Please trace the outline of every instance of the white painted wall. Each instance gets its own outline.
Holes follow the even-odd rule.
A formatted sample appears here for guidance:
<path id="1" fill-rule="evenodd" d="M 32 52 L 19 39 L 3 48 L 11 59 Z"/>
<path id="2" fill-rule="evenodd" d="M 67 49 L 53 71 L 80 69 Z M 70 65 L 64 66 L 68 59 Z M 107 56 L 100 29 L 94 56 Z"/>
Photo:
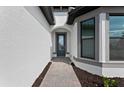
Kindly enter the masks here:
<path id="1" fill-rule="evenodd" d="M 103 63 L 107 62 L 106 61 L 106 47 L 107 49 L 106 44 L 106 28 L 105 30 L 106 26 L 106 13 L 100 13 L 99 16 L 99 61 Z M 107 34 L 109 34 L 108 31 Z M 96 45 L 96 47 L 97 47 L 97 46 Z"/>
<path id="2" fill-rule="evenodd" d="M 66 29 L 70 31 L 72 31 L 72 26 L 66 24 L 68 14 L 66 13 L 68 12 L 54 12 L 55 24 L 56 25 L 51 26 L 51 32 L 55 30 L 55 29 L 62 28 Z"/>
<path id="3" fill-rule="evenodd" d="M 45 17 L 41 11 L 39 7 L 35 6 L 31 7 L 33 6 L 25 6 L 24 8 L 38 21 L 43 27 L 49 31 L 50 30 L 49 25 Z"/>
<path id="4" fill-rule="evenodd" d="M 114 68 L 102 68 L 102 75 L 106 77 L 120 77 L 124 78 L 124 68 L 121 68 L 118 67 Z"/>
<path id="5" fill-rule="evenodd" d="M 74 60 L 73 59 L 74 64 L 78 67 L 90 73 L 97 75 L 102 76 L 102 68 L 97 66 L 86 64 L 81 62 L 77 62 Z"/>
<path id="6" fill-rule="evenodd" d="M 44 17 L 42 13 L 40 12 L 39 14 L 39 11 L 37 7 L 26 7 L 26 9 L 23 7 L 0 7 L 0 86 L 31 86 L 35 80 L 39 75 L 50 60 L 50 52 L 51 40 L 51 36 L 48 30 L 49 29 L 47 25 L 43 25 L 41 24 L 45 22 L 45 20 L 43 21 L 40 20 L 40 15 L 42 20 Z M 33 11 L 36 10 L 38 11 Z"/>
<path id="7" fill-rule="evenodd" d="M 55 20 L 56 25 L 54 26 L 62 26 L 66 24 L 67 18 L 67 12 L 54 12 Z"/>
<path id="8" fill-rule="evenodd" d="M 76 57 L 78 56 L 77 52 L 78 54 L 77 48 L 78 50 L 77 46 L 78 42 L 77 44 L 78 39 L 77 34 L 78 29 L 77 25 L 78 27 L 77 23 L 78 22 L 76 22 L 73 27 L 73 30 L 71 32 L 71 57 L 75 56 Z"/>

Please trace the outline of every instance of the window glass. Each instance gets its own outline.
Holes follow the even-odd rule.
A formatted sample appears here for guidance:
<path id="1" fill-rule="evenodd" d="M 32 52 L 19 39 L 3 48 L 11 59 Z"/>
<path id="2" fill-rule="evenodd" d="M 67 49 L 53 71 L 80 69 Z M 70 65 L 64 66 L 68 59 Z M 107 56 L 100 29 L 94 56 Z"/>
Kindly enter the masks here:
<path id="1" fill-rule="evenodd" d="M 87 58 L 91 58 L 94 59 L 95 57 L 95 20 L 93 17 L 92 19 L 86 20 L 81 22 L 81 57 Z"/>
<path id="2" fill-rule="evenodd" d="M 109 17 L 110 27 L 109 33 L 110 41 L 110 60 L 124 60 L 124 16 L 111 16 Z"/>

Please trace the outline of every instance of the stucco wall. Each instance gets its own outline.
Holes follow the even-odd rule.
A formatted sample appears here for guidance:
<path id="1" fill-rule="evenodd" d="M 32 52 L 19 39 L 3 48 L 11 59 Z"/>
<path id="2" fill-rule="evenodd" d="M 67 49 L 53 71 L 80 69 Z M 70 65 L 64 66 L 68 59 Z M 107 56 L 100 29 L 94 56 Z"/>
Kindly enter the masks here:
<path id="1" fill-rule="evenodd" d="M 78 54 L 78 47 L 77 49 L 78 43 L 78 36 L 77 38 L 78 25 L 79 24 L 75 23 L 71 32 L 71 59 L 73 56 L 77 57 L 78 56 L 77 52 Z"/>
<path id="2" fill-rule="evenodd" d="M 67 12 L 54 12 L 55 24 L 56 22 L 55 27 L 60 26 L 64 26 L 66 24 L 67 16 Z"/>
<path id="3" fill-rule="evenodd" d="M 44 19 L 44 17 L 42 13 L 37 11 L 34 11 L 35 9 L 37 10 L 37 7 L 28 7 L 27 6 L 28 10 L 23 7 L 0 7 L 0 75 L 0 86 L 31 86 L 36 78 L 37 78 L 44 68 L 49 61 L 50 59 L 50 54 L 51 38 L 50 34 L 48 30 L 49 29 L 47 25 L 42 25 L 41 21 L 39 17 L 41 16 L 42 19 Z M 32 10 L 32 14 L 31 12 Z M 35 13 L 35 17 L 34 15 Z M 37 16 L 37 20 L 36 18 Z"/>
<path id="4" fill-rule="evenodd" d="M 33 6 L 25 6 L 24 8 L 38 21 L 43 27 L 49 31 L 50 30 L 50 26 L 47 21 L 45 17 L 39 7 L 35 6 L 31 7 Z"/>
<path id="5" fill-rule="evenodd" d="M 95 26 L 96 24 L 95 29 L 96 29 L 95 32 L 96 32 L 95 35 L 95 42 L 96 40 L 95 45 L 96 45 L 95 52 L 95 57 L 96 59 L 94 61 L 92 60 L 90 65 L 85 63 L 84 61 L 83 63 L 83 60 L 85 61 L 87 61 L 85 60 L 90 61 L 90 59 L 81 58 L 82 62 L 80 62 L 77 61 L 73 59 L 74 62 L 78 67 L 83 69 L 91 73 L 98 74 L 96 75 L 101 75 L 111 77 L 124 77 L 123 70 L 124 72 L 124 61 L 110 61 L 109 58 L 109 13 L 124 13 L 124 7 L 101 7 L 95 10 L 85 14 L 75 19 L 74 26 L 77 22 L 78 26 L 77 31 L 78 35 L 77 40 L 78 45 L 77 48 L 77 59 L 78 57 L 80 58 L 80 36 L 78 31 L 80 31 L 80 22 L 87 19 L 94 17 L 95 17 Z M 100 66 L 100 67 L 96 65 L 93 65 L 93 62 L 97 62 L 103 65 Z M 76 56 L 76 55 L 72 53 L 72 59 L 74 55 L 75 58 Z M 74 39 L 76 37 L 75 35 Z"/>

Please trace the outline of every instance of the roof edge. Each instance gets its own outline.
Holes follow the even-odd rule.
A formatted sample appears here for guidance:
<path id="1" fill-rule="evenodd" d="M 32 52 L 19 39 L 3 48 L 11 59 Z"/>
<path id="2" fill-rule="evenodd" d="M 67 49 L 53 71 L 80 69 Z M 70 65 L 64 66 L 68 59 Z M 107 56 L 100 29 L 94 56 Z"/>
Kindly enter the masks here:
<path id="1" fill-rule="evenodd" d="M 55 22 L 52 9 L 50 6 L 39 6 L 39 7 L 41 10 L 47 21 L 50 25 L 55 25 Z"/>
<path id="2" fill-rule="evenodd" d="M 73 10 L 68 13 L 68 16 L 66 24 L 71 25 L 72 25 L 75 19 L 76 18 L 82 15 L 94 10 L 100 7 L 101 6 L 81 6 L 77 7 L 77 8 Z"/>

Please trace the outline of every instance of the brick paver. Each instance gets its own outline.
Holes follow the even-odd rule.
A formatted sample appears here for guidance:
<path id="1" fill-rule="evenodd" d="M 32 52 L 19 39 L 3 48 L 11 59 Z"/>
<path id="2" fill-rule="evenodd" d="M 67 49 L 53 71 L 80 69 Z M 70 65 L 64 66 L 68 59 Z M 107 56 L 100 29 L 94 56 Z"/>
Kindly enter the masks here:
<path id="1" fill-rule="evenodd" d="M 81 85 L 74 71 L 73 70 L 72 66 L 66 63 L 62 62 L 52 62 L 52 64 L 49 69 L 40 86 L 41 87 L 81 87 Z"/>

